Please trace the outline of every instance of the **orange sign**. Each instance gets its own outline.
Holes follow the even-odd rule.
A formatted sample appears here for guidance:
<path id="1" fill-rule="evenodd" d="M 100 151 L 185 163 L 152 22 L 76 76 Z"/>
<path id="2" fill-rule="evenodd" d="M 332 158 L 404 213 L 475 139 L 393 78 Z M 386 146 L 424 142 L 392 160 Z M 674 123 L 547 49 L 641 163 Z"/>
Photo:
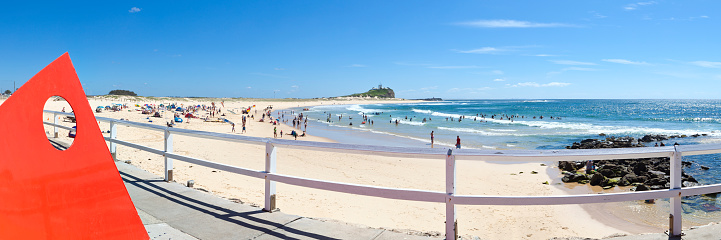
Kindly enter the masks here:
<path id="1" fill-rule="evenodd" d="M 0 239 L 145 239 L 149 238 L 130 198 L 107 147 L 68 54 L 65 53 L 34 76 L 0 106 Z M 47 99 L 53 96 L 60 96 L 66 99 L 75 111 L 77 130 L 76 138 L 71 146 L 63 151 L 52 146 L 48 139 L 43 126 L 43 108 Z"/>

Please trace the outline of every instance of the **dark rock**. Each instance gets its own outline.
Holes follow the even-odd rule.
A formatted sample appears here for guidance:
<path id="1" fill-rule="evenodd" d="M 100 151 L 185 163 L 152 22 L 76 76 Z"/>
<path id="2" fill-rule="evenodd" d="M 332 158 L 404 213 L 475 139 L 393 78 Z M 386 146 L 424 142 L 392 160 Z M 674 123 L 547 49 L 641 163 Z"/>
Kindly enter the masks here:
<path id="1" fill-rule="evenodd" d="M 648 170 L 646 164 L 638 163 L 633 167 L 633 172 L 637 175 L 645 175 L 645 174 Z"/>
<path id="2" fill-rule="evenodd" d="M 701 166 L 699 167 L 703 170 L 708 170 L 711 168 L 706 166 L 705 166 Z"/>
<path id="3" fill-rule="evenodd" d="M 563 182 L 578 182 L 584 180 L 588 180 L 588 179 L 587 175 L 583 174 L 567 173 L 562 179 Z"/>
<path id="4" fill-rule="evenodd" d="M 623 177 L 622 176 L 622 180 L 628 181 L 630 183 L 642 183 L 646 182 L 648 178 L 645 176 L 638 176 L 632 173 L 630 174 L 628 174 Z"/>
<path id="5" fill-rule="evenodd" d="M 650 190 L 648 186 L 641 184 L 643 185 L 639 185 L 632 189 L 634 191 L 646 191 Z"/>
<path id="6" fill-rule="evenodd" d="M 593 186 L 599 186 L 601 183 L 605 178 L 604 176 L 598 173 L 597 174 L 593 174 L 590 179 L 589 183 Z"/>
<path id="7" fill-rule="evenodd" d="M 662 186 L 669 182 L 666 179 L 662 178 L 652 178 L 645 182 L 644 183 L 644 184 L 652 186 L 655 185 L 660 185 Z"/>
<path id="8" fill-rule="evenodd" d="M 683 181 L 698 183 L 698 181 L 692 176 L 688 176 L 684 178 Z"/>
<path id="9" fill-rule="evenodd" d="M 565 171 L 574 172 L 578 169 L 574 166 L 576 166 L 573 162 L 565 161 L 559 161 L 559 168 Z"/>
<path id="10" fill-rule="evenodd" d="M 618 180 L 618 185 L 621 186 L 627 186 L 631 185 L 631 181 L 630 183 L 626 178 L 620 178 L 619 182 Z"/>
<path id="11" fill-rule="evenodd" d="M 598 170 L 598 173 L 602 174 L 605 178 L 606 177 L 610 178 L 615 177 L 614 171 L 610 169 L 604 168 Z"/>
<path id="12" fill-rule="evenodd" d="M 612 187 L 618 185 L 620 179 L 618 178 L 606 178 L 601 182 L 601 186 L 604 187 Z"/>

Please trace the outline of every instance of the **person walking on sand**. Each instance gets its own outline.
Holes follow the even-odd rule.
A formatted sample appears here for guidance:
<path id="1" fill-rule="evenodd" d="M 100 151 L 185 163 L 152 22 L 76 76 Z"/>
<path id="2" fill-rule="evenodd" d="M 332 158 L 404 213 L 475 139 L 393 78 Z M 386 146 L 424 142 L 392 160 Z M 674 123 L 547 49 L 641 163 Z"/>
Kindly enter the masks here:
<path id="1" fill-rule="evenodd" d="M 277 127 L 274 127 L 274 138 L 277 138 Z"/>
<path id="2" fill-rule="evenodd" d="M 431 143 L 431 147 L 433 148 L 434 142 L 434 132 L 433 130 L 430 134 Z"/>
<path id="3" fill-rule="evenodd" d="M 245 121 L 242 126 L 242 132 L 240 133 L 245 133 L 246 131 L 246 126 Z"/>
<path id="4" fill-rule="evenodd" d="M 235 124 L 233 123 L 231 124 L 232 128 L 232 132 L 235 132 Z"/>
<path id="5" fill-rule="evenodd" d="M 456 144 L 456 148 L 458 149 L 461 149 L 461 140 L 459 136 L 457 136 Z"/>

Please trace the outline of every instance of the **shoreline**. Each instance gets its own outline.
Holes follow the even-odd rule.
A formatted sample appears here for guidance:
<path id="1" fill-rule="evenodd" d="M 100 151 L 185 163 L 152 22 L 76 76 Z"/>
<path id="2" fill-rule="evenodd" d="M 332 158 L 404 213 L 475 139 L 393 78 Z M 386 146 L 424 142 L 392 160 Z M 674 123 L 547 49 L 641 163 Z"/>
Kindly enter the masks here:
<path id="1" fill-rule="evenodd" d="M 401 159 L 353 154 L 331 154 L 308 150 L 288 150 L 280 148 L 278 172 L 303 177 L 359 184 L 398 188 L 417 188 L 438 191 L 443 189 L 443 172 L 436 169 L 443 166 L 442 161 L 433 160 Z M 408 229 L 430 232 L 442 231 L 443 211 L 439 204 L 409 202 L 343 194 L 282 185 L 278 187 L 278 205 L 285 212 L 309 217 L 338 220 L 358 224 L 389 229 Z M 593 219 L 588 212 L 577 205 L 563 207 L 551 206 L 459 206 L 459 226 L 461 235 L 487 236 L 500 239 L 512 234 L 516 238 L 532 239 L 564 236 L 603 237 L 619 231 Z M 552 167 L 534 163 L 506 164 L 460 161 L 459 166 L 459 183 L 458 190 L 459 194 L 493 195 L 562 195 L 562 191 L 539 183 L 554 180 L 551 175 L 540 174 L 530 175 L 531 171 L 547 171 Z M 215 194 L 232 200 L 252 205 L 262 204 L 263 190 L 254 186 L 262 186 L 262 180 L 252 179 L 242 176 L 233 176 L 177 161 L 175 165 L 177 182 L 195 179 L 197 187 L 209 190 Z M 234 149 L 236 144 L 213 142 L 209 144 L 178 136 L 175 140 L 176 153 L 253 169 L 262 169 L 263 162 L 259 160 L 264 148 L 253 146 L 242 146 L 242 156 L 252 155 L 252 162 L 232 160 L 239 159 L 237 154 L 223 153 L 224 149 Z M 118 154 L 120 159 L 133 156 L 132 163 L 156 174 L 162 173 L 162 158 L 130 149 L 119 147 Z M 147 133 L 141 130 L 130 133 L 120 130 L 118 138 L 141 143 L 146 146 L 162 148 L 162 134 Z M 272 137 L 272 124 L 257 124 L 258 118 L 249 121 L 248 135 L 260 137 Z M 226 125 L 209 123 L 195 124 L 198 119 L 189 124 L 183 123 L 177 127 L 191 127 L 198 130 L 221 132 L 229 132 L 230 128 Z M 276 107 L 274 111 L 286 110 L 296 107 L 318 105 L 319 102 L 292 102 L 286 108 Z M 329 141 L 335 140 L 309 134 L 304 140 Z M 143 121 L 145 116 L 132 112 L 137 121 Z M 338 104 L 372 104 L 372 102 L 343 102 Z M 411 219 L 423 219 L 424 224 L 406 222 Z M 291 125 L 281 124 L 282 129 L 293 129 Z M 549 228 L 549 224 L 563 227 L 559 229 Z M 524 170 L 525 174 L 508 174 Z M 250 186 L 248 190 L 239 190 L 245 185 Z M 213 149 L 210 153 L 206 150 L 211 144 Z M 488 183 L 480 186 L 472 182 Z M 575 216 L 571 218 L 559 219 L 569 215 Z M 117 113 L 104 113 L 100 115 L 112 115 Z M 387 216 L 378 220 L 378 215 Z M 316 208 L 308 212 L 307 207 Z M 486 220 L 489 215 L 497 216 Z M 322 159 L 333 160 L 317 162 Z"/>

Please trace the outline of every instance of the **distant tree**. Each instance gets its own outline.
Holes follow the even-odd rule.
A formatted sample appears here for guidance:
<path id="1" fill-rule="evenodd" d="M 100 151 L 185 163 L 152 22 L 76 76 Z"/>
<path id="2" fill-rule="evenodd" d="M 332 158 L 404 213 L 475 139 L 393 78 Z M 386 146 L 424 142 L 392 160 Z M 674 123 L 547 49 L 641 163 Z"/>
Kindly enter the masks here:
<path id="1" fill-rule="evenodd" d="M 120 95 L 133 96 L 137 96 L 137 94 L 131 91 L 127 90 L 111 90 L 108 95 Z"/>
<path id="2" fill-rule="evenodd" d="M 5 90 L 4 94 L 10 94 L 13 93 L 9 90 Z"/>

